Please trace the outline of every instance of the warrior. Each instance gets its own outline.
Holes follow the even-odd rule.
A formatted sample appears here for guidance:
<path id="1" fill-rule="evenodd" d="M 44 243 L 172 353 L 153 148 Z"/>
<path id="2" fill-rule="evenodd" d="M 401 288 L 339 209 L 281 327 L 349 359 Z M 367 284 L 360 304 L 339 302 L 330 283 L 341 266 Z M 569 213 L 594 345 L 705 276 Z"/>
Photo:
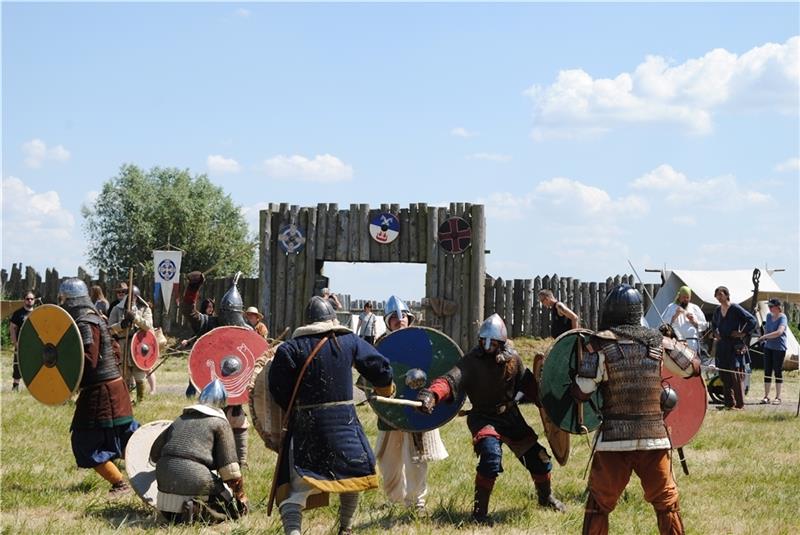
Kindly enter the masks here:
<path id="1" fill-rule="evenodd" d="M 114 342 L 114 351 L 117 359 L 121 360 L 122 350 L 120 343 L 130 342 L 130 336 L 137 330 L 153 330 L 153 318 L 151 309 L 145 300 L 141 297 L 139 287 L 133 286 L 132 292 L 133 300 L 129 310 L 127 306 L 127 294 L 109 311 L 108 323 Z M 128 347 L 127 364 L 132 373 L 136 387 L 136 402 L 140 403 L 144 398 L 145 390 L 145 383 L 147 372 L 138 368 L 134 363 Z"/>
<path id="2" fill-rule="evenodd" d="M 150 460 L 155 464 L 158 489 L 157 508 L 170 523 L 191 523 L 196 520 L 207 522 L 219 522 L 248 513 L 248 501 L 246 497 L 232 429 L 222 409 L 226 406 L 227 394 L 221 381 L 215 379 L 204 388 L 199 397 L 199 403 L 184 408 L 182 415 L 157 437 L 150 451 Z"/>
<path id="3" fill-rule="evenodd" d="M 428 490 L 427 483 L 428 461 L 444 460 L 448 453 L 437 429 L 423 433 L 415 433 L 398 430 L 378 418 L 378 435 L 376 443 L 376 456 L 382 477 L 382 487 L 388 499 L 392 502 L 415 508 L 418 513 L 425 512 L 425 499 Z M 413 323 L 415 318 L 403 301 L 392 295 L 387 301 L 384 318 L 388 332 L 393 332 L 407 327 Z"/>
<path id="4" fill-rule="evenodd" d="M 529 472 L 534 482 L 539 505 L 560 512 L 565 512 L 565 505 L 553 496 L 551 488 L 551 459 L 546 449 L 538 443 L 537 435 L 524 419 L 517 404 L 517 394 L 521 392 L 525 397 L 538 404 L 538 389 L 532 373 L 525 367 L 521 358 L 508 341 L 506 325 L 498 314 L 494 314 L 483 322 L 479 330 L 479 344 L 459 360 L 455 367 L 431 383 L 430 387 L 419 391 L 417 399 L 423 404 L 420 410 L 430 415 L 437 403 L 453 400 L 462 392 L 466 393 L 472 405 L 467 417 L 467 424 L 473 438 L 474 449 L 479 458 L 475 480 L 474 499 L 472 517 L 475 522 L 489 524 L 494 523 L 488 514 L 489 501 L 497 477 L 502 471 L 502 444 L 506 444 Z"/>
<path id="5" fill-rule="evenodd" d="M 189 321 L 196 336 L 199 337 L 220 326 L 237 326 L 252 329 L 245 321 L 243 315 L 243 301 L 236 285 L 238 274 L 234 278 L 231 288 L 223 295 L 216 315 L 210 316 L 201 312 L 197 308 L 198 294 L 205 280 L 204 273 L 195 270 L 187 275 L 188 283 L 181 302 L 181 310 L 185 318 Z M 241 405 L 228 405 L 225 409 L 225 413 L 232 427 L 240 466 L 245 469 L 247 465 L 248 430 L 249 424 L 246 414 Z M 226 363 L 235 367 L 238 363 L 231 360 Z M 230 374 L 239 370 L 228 370 Z"/>
<path id="6" fill-rule="evenodd" d="M 109 494 L 115 496 L 129 492 L 130 488 L 112 460 L 124 457 L 125 448 L 130 437 L 140 425 L 133 419 L 132 407 L 127 388 L 122 379 L 112 348 L 112 342 L 104 319 L 96 310 L 90 300 L 87 285 L 79 278 L 67 278 L 60 284 L 58 297 L 60 304 L 76 322 L 83 342 L 84 368 L 74 414 L 70 429 L 72 450 L 79 468 L 92 468 L 112 485 Z"/>
<path id="7" fill-rule="evenodd" d="M 394 387 L 390 362 L 372 346 L 336 321 L 335 311 L 328 300 L 314 295 L 304 310 L 307 324 L 295 330 L 292 339 L 279 346 L 269 371 L 269 390 L 276 403 L 289 415 L 275 476 L 274 489 L 285 533 L 289 535 L 301 534 L 302 510 L 327 504 L 328 493 L 340 493 L 339 534 L 349 534 L 360 492 L 378 487 L 374 456 L 354 408 L 352 367 L 374 385 L 377 395 L 392 396 Z"/>
<path id="8" fill-rule="evenodd" d="M 700 374 L 700 362 L 689 348 L 665 349 L 664 337 L 659 331 L 640 326 L 643 310 L 642 297 L 636 289 L 624 284 L 612 289 L 602 305 L 600 331 L 590 338 L 589 351 L 583 354 L 571 391 L 578 400 L 587 400 L 598 387 L 603 397 L 602 422 L 596 435 L 583 528 L 583 534 L 607 534 L 609 529 L 608 516 L 628 483 L 632 471 L 639 475 L 646 500 L 652 504 L 656 512 L 659 532 L 663 534 L 683 534 L 684 528 L 679 510 L 678 491 L 672 475 L 670 455 L 671 444 L 663 414 L 676 403 L 673 390 L 662 387 L 661 369 L 662 365 L 678 376 L 687 378 Z"/>

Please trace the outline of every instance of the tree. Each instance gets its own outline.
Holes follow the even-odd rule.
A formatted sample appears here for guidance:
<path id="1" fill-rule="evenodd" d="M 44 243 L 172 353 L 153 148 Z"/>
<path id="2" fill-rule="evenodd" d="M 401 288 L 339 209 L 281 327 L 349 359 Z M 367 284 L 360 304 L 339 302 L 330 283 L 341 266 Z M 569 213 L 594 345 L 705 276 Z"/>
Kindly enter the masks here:
<path id="1" fill-rule="evenodd" d="M 184 250 L 181 269 L 185 272 L 196 270 L 204 271 L 216 265 L 210 275 L 228 275 L 239 270 L 250 276 L 255 270 L 255 243 L 249 238 L 247 225 L 239 209 L 221 188 L 211 183 L 206 175 L 191 176 L 188 170 L 155 167 L 146 173 L 134 165 L 122 165 L 118 175 L 105 182 L 93 206 L 83 206 L 84 228 L 89 240 L 88 261 L 95 267 L 105 269 L 114 277 L 125 278 L 129 268 L 142 264 L 152 271 L 152 251 L 169 243 Z"/>

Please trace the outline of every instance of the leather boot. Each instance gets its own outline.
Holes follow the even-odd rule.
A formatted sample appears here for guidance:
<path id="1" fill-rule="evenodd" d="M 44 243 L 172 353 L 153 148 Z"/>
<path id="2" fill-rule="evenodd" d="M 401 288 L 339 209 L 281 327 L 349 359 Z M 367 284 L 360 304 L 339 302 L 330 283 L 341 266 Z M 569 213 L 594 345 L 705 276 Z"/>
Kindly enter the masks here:
<path id="1" fill-rule="evenodd" d="M 472 518 L 474 522 L 489 525 L 493 525 L 493 521 L 488 514 L 489 501 L 493 488 L 495 482 L 495 478 L 489 478 L 476 473 L 475 483 L 474 498 Z"/>
<path id="2" fill-rule="evenodd" d="M 566 508 L 564 504 L 553 496 L 551 486 L 550 479 L 543 481 L 535 482 L 535 486 L 539 505 L 559 512 L 565 512 Z"/>
<path id="3" fill-rule="evenodd" d="M 145 394 L 145 382 L 143 381 L 136 381 L 136 402 L 137 404 L 142 402 L 144 398 Z"/>

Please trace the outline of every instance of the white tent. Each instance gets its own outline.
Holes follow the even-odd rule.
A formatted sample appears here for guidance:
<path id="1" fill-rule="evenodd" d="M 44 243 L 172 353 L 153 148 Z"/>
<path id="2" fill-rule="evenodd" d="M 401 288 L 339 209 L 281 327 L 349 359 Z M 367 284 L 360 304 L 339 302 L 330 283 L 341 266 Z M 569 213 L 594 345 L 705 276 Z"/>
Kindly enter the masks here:
<path id="1" fill-rule="evenodd" d="M 645 316 L 647 323 L 653 328 L 661 324 L 660 314 L 674 300 L 679 288 L 685 285 L 692 289 L 692 302 L 700 306 L 709 322 L 718 303 L 714 296 L 714 290 L 719 286 L 726 286 L 730 292 L 731 301 L 739 304 L 749 310 L 753 291 L 752 270 L 706 271 L 675 270 L 664 272 L 665 282 L 659 290 Z M 768 272 L 762 270 L 759 282 L 759 294 L 758 321 L 763 322 L 766 317 L 766 300 L 773 297 L 800 304 L 800 293 L 782 291 Z M 787 363 L 797 363 L 800 345 L 792 332 L 787 330 Z"/>

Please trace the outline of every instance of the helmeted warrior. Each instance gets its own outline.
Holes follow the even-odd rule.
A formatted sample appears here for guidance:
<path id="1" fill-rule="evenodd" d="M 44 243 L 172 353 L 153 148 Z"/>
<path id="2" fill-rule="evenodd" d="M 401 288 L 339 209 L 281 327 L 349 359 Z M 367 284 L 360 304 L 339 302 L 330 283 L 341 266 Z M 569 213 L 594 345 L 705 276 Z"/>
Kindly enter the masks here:
<path id="1" fill-rule="evenodd" d="M 114 350 L 118 360 L 127 352 L 127 365 L 134 379 L 136 387 L 136 399 L 137 403 L 143 400 L 145 392 L 145 383 L 147 372 L 136 367 L 127 347 L 123 350 L 121 344 L 130 343 L 130 337 L 138 330 L 148 331 L 153 329 L 153 318 L 151 309 L 145 300 L 141 297 L 139 287 L 133 286 L 132 292 L 133 300 L 129 311 L 127 305 L 127 296 L 120 300 L 109 312 L 108 323 L 114 342 Z"/>
<path id="2" fill-rule="evenodd" d="M 388 499 L 392 502 L 415 508 L 420 512 L 424 511 L 427 489 L 427 462 L 445 459 L 448 455 L 438 429 L 422 433 L 407 432 L 396 429 L 378 418 L 378 433 L 375 450 L 382 479 L 382 487 Z M 402 300 L 393 295 L 386 302 L 384 319 L 389 333 L 412 325 L 416 319 Z"/>
<path id="3" fill-rule="evenodd" d="M 589 479 L 589 495 L 586 506 L 583 528 L 583 534 L 608 534 L 608 515 L 613 510 L 633 471 L 640 477 L 645 497 L 655 508 L 660 534 L 683 534 L 684 529 L 679 511 L 678 492 L 671 470 L 670 441 L 663 414 L 675 404 L 675 391 L 662 388 L 661 368 L 664 364 L 677 376 L 690 377 L 700 373 L 699 361 L 691 350 L 682 346 L 669 345 L 672 349 L 666 351 L 662 334 L 658 331 L 640 326 L 644 305 L 639 291 L 624 284 L 613 289 L 602 304 L 600 330 L 590 338 L 589 351 L 584 354 L 572 390 L 574 397 L 584 401 L 599 387 L 603 397 L 602 423 L 596 436 L 595 451 Z"/>
<path id="4" fill-rule="evenodd" d="M 238 461 L 233 432 L 223 410 L 226 404 L 227 395 L 222 382 L 216 379 L 203 388 L 198 403 L 184 408 L 182 415 L 157 437 L 150 451 L 151 462 L 155 463 L 158 489 L 157 508 L 169 522 L 190 523 L 194 521 L 216 522 L 238 517 L 248 512 L 248 501 L 245 495 L 243 479 Z"/>
<path id="5" fill-rule="evenodd" d="M 473 405 L 467 417 L 467 424 L 472 435 L 475 452 L 479 458 L 475 482 L 473 518 L 478 523 L 492 523 L 488 515 L 489 501 L 497 476 L 502 472 L 502 444 L 506 444 L 530 473 L 536 489 L 539 505 L 558 511 L 565 511 L 565 506 L 553 496 L 551 489 L 551 474 L 552 464 L 547 450 L 539 444 L 537 435 L 524 419 L 517 405 L 517 394 L 521 392 L 525 397 L 538 404 L 538 390 L 532 373 L 525 367 L 521 358 L 508 341 L 506 326 L 498 314 L 493 314 L 482 323 L 479 330 L 479 344 L 468 353 L 445 375 L 434 380 L 429 388 L 420 390 L 417 399 L 423 403 L 422 412 L 431 413 L 437 403 L 451 401 L 464 391 Z"/>
<path id="6" fill-rule="evenodd" d="M 239 273 L 234 277 L 232 285 L 223 296 L 216 310 L 216 315 L 210 316 L 197 309 L 197 302 L 200 289 L 205 281 L 205 277 L 202 272 L 194 271 L 187 275 L 188 283 L 181 302 L 181 310 L 184 317 L 188 319 L 196 336 L 199 337 L 220 326 L 236 326 L 253 329 L 243 318 L 243 301 L 237 287 Z M 249 421 L 241 405 L 228 405 L 225 409 L 225 413 L 232 427 L 240 466 L 243 468 L 247 467 L 247 453 Z M 222 373 L 228 375 L 238 370 L 230 368 L 226 372 L 223 368 Z M 229 362 L 229 366 L 236 366 L 241 364 L 235 362 Z"/>
<path id="7" fill-rule="evenodd" d="M 79 278 L 68 278 L 62 282 L 59 288 L 59 302 L 76 322 L 83 342 L 84 368 L 74 414 L 70 429 L 72 450 L 79 468 L 92 468 L 112 485 L 110 494 L 114 495 L 127 492 L 129 488 L 121 473 L 111 461 L 123 457 L 128 440 L 139 425 L 133 418 L 132 408 L 127 388 L 122 379 L 112 348 L 112 342 L 104 319 L 96 310 L 90 300 L 87 285 Z"/>
<path id="8" fill-rule="evenodd" d="M 354 407 L 352 372 L 353 367 L 373 385 L 377 394 L 387 396 L 393 393 L 392 371 L 389 361 L 374 347 L 337 322 L 335 311 L 327 300 L 315 295 L 308 303 L 305 313 L 307 324 L 295 330 L 292 339 L 278 346 L 269 374 L 269 390 L 276 403 L 290 414 L 276 475 L 277 483 L 275 496 L 286 534 L 297 535 L 301 533 L 302 510 L 327 504 L 328 493 L 340 493 L 339 533 L 349 533 L 360 491 L 377 488 L 378 482 L 375 466 L 375 459 Z"/>

